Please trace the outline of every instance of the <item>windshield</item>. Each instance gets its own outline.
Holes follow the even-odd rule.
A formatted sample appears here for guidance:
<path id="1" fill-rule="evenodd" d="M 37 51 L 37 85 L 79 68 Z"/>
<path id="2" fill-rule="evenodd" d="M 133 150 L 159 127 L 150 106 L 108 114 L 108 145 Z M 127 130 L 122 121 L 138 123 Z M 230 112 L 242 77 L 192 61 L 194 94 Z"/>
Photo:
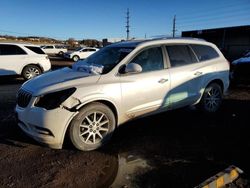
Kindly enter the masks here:
<path id="1" fill-rule="evenodd" d="M 131 52 L 134 48 L 135 47 L 105 47 L 95 53 L 87 58 L 87 59 L 83 61 L 79 61 L 79 62 L 75 64 L 79 65 L 83 64 L 94 65 L 104 66 L 103 70 L 102 74 L 105 74 L 112 70 L 115 66 Z"/>

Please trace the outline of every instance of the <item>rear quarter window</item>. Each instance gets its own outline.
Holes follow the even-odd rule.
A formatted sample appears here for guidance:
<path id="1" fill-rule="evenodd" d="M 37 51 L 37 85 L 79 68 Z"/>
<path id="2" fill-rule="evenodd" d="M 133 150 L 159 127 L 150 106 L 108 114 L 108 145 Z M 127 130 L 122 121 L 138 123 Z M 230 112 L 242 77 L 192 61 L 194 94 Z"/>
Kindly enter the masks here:
<path id="1" fill-rule="evenodd" d="M 219 57 L 219 55 L 215 49 L 209 46 L 205 45 L 202 45 L 192 44 L 190 45 L 192 49 L 193 49 L 199 60 L 200 61 L 204 61 L 213 59 Z"/>
<path id="2" fill-rule="evenodd" d="M 35 53 L 40 54 L 45 54 L 43 50 L 41 48 L 32 46 L 24 46 Z"/>

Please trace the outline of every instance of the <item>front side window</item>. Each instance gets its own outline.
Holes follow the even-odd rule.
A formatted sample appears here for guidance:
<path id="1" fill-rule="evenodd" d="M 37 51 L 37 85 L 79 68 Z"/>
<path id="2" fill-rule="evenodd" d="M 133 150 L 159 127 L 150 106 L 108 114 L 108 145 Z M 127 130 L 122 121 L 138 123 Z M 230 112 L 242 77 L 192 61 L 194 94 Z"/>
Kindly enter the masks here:
<path id="1" fill-rule="evenodd" d="M 23 49 L 18 46 L 15 45 L 3 44 L 1 45 L 0 46 L 0 55 L 25 55 L 26 53 Z"/>
<path id="2" fill-rule="evenodd" d="M 195 56 L 192 51 L 188 45 L 174 45 L 172 46 L 166 46 L 167 51 L 168 53 L 171 66 L 171 67 L 175 67 L 188 65 L 197 62 L 197 60 Z"/>
<path id="3" fill-rule="evenodd" d="M 143 51 L 136 56 L 131 62 L 131 63 L 135 63 L 140 65 L 142 68 L 142 72 L 146 72 L 160 70 L 164 69 L 164 64 L 163 60 L 162 51 L 161 47 L 154 47 L 156 48 L 151 48 Z"/>
<path id="4" fill-rule="evenodd" d="M 191 44 L 193 45 L 190 45 L 196 54 L 199 60 L 200 61 L 204 61 L 212 59 L 219 57 L 219 55 L 213 48 L 209 46 L 203 45 Z"/>

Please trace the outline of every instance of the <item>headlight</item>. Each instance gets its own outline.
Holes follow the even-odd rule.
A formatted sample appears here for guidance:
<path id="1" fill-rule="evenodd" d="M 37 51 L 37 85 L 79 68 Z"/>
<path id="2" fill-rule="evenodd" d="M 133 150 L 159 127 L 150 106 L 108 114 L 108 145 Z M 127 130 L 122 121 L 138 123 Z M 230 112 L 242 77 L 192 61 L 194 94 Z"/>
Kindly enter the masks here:
<path id="1" fill-rule="evenodd" d="M 76 88 L 70 88 L 68 89 L 51 93 L 38 97 L 35 103 L 35 106 L 44 108 L 48 110 L 54 109 L 58 107 L 73 94 L 76 90 Z"/>

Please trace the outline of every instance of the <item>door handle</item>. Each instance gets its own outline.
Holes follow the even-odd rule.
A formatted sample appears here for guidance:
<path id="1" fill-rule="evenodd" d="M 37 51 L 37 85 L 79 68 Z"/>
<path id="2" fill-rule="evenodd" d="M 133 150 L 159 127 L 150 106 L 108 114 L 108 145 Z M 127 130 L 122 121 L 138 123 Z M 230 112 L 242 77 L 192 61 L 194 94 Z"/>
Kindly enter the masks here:
<path id="1" fill-rule="evenodd" d="M 159 80 L 159 81 L 157 82 L 162 84 L 168 81 L 168 79 L 165 79 L 163 78 Z"/>
<path id="2" fill-rule="evenodd" d="M 198 71 L 194 73 L 195 76 L 199 76 L 203 74 L 203 72 Z"/>

